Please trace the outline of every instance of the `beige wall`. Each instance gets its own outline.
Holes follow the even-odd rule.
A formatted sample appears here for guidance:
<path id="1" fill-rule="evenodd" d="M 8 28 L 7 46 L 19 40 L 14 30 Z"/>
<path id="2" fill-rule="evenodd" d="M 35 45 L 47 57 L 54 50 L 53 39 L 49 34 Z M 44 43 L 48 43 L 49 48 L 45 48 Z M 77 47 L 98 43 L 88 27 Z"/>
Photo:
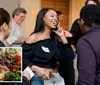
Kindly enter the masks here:
<path id="1" fill-rule="evenodd" d="M 69 9 L 70 7 L 69 14 L 69 26 L 70 28 L 75 19 L 79 18 L 80 9 L 83 7 L 86 0 L 70 0 L 70 5 Z"/>
<path id="2" fill-rule="evenodd" d="M 19 0 L 0 0 L 0 8 L 3 8 L 7 10 L 10 14 L 11 16 L 12 14 L 12 13 L 17 7 L 18 9 L 19 4 Z"/>
<path id="3" fill-rule="evenodd" d="M 35 21 L 37 13 L 40 9 L 40 0 L 20 0 L 20 6 L 25 8 L 27 11 L 27 13 L 26 18 L 22 25 L 22 29 L 24 30 L 26 37 L 30 35 L 29 34 L 33 32 Z"/>

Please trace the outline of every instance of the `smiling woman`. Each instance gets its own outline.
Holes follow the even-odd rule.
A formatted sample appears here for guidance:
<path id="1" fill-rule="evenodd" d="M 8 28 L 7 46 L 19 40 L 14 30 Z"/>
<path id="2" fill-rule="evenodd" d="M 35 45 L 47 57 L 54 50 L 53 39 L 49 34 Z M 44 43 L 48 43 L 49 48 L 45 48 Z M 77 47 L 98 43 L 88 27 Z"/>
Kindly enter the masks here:
<path id="1" fill-rule="evenodd" d="M 43 8 L 45 9 L 41 9 L 38 14 L 36 19 L 36 23 L 34 32 L 32 32 L 28 39 L 25 40 L 24 44 L 22 44 L 23 52 L 23 66 L 24 68 L 28 66 L 30 67 L 30 68 L 34 73 L 34 75 L 32 79 L 31 85 L 50 85 L 50 84 L 54 85 L 54 81 L 57 85 L 65 85 L 64 82 L 63 78 L 59 75 L 58 70 L 59 65 L 58 62 L 64 59 L 68 61 L 71 60 L 73 60 L 73 55 L 74 55 L 71 47 L 70 44 L 68 44 L 66 37 L 64 33 L 64 30 L 59 28 L 55 31 L 56 28 L 58 24 L 59 20 L 58 21 L 58 16 L 55 9 L 50 8 Z M 27 64 L 26 66 L 26 61 L 28 61 Z"/>

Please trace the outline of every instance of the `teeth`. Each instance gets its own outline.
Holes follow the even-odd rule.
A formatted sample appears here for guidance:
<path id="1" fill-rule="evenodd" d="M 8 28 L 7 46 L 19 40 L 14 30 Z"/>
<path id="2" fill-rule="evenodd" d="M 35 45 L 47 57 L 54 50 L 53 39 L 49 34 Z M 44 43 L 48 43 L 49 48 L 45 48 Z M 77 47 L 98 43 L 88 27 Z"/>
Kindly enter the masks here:
<path id="1" fill-rule="evenodd" d="M 52 23 L 55 25 L 57 25 L 57 23 L 55 22 Z"/>

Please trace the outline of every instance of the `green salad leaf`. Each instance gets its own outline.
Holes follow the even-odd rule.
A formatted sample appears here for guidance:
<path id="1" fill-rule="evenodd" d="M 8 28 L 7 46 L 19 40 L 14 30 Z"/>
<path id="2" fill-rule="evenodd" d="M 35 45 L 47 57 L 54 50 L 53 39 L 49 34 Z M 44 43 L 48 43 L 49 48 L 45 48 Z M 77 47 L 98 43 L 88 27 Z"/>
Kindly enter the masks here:
<path id="1" fill-rule="evenodd" d="M 17 71 L 13 71 L 15 72 L 10 72 L 6 74 L 5 80 L 8 81 L 21 81 L 21 78 Z"/>

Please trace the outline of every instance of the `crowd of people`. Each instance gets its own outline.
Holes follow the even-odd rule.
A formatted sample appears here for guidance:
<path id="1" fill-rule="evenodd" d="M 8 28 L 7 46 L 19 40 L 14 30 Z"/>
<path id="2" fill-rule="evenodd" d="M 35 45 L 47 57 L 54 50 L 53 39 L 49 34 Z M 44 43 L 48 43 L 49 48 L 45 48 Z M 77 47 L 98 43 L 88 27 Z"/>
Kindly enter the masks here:
<path id="1" fill-rule="evenodd" d="M 20 7 L 15 9 L 12 14 L 12 19 L 9 13 L 3 8 L 0 8 L 0 47 L 4 47 L 8 46 L 11 47 L 16 43 L 17 43 L 21 44 L 22 50 L 23 55 L 22 56 L 23 61 L 22 62 L 23 71 L 22 74 L 23 80 L 22 78 L 22 83 L 9 83 L 11 82 L 3 83 L 1 81 L 0 85 L 95 85 L 100 85 L 100 49 L 99 51 L 100 45 L 99 46 L 100 40 L 99 41 L 100 30 L 100 10 L 99 1 L 97 0 L 86 0 L 85 5 L 81 8 L 80 13 L 80 17 L 73 22 L 70 32 L 63 29 L 60 25 L 61 16 L 63 15 L 61 11 L 53 9 L 54 8 L 44 8 L 39 11 L 37 15 L 36 20 L 34 31 L 26 38 L 20 26 L 25 19 L 26 17 L 27 12 L 24 8 Z M 76 55 L 77 55 L 77 60 L 78 76 L 77 83 L 75 84 L 75 74 L 74 72 L 73 61 Z M 30 72 L 25 70 L 28 67 L 30 71 L 34 74 L 31 79 L 31 77 Z M 73 48 L 72 46 L 74 46 L 74 50 Z"/>

